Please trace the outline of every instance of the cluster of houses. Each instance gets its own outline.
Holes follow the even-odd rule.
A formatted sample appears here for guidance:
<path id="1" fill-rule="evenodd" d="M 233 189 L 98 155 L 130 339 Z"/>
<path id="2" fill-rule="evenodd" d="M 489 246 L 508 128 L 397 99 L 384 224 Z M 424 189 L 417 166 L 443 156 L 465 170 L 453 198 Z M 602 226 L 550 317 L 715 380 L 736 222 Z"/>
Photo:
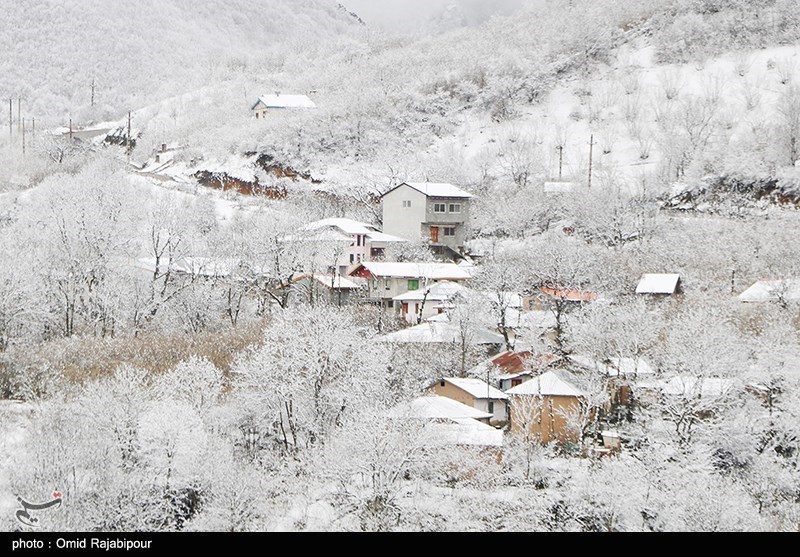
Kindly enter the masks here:
<path id="1" fill-rule="evenodd" d="M 680 377 L 661 382 L 645 360 L 623 357 L 602 361 L 579 355 L 538 354 L 522 351 L 503 352 L 509 344 L 499 331 L 487 328 L 474 331 L 468 343 L 486 352 L 488 359 L 476 368 L 462 371 L 461 377 L 445 377 L 429 387 L 424 396 L 395 410 L 431 425 L 434 444 L 461 445 L 501 451 L 505 431 L 521 434 L 540 444 L 554 443 L 600 456 L 621 450 L 623 435 L 612 427 L 631 417 L 634 405 L 661 397 L 720 397 L 733 386 L 731 382 L 717 378 Z M 376 304 L 406 322 L 406 327 L 379 338 L 380 342 L 417 349 L 426 346 L 454 347 L 464 340 L 458 324 L 450 322 L 449 314 L 462 300 L 486 294 L 468 288 L 476 269 L 464 251 L 469 237 L 469 217 L 473 195 L 451 184 L 403 183 L 383 196 L 383 229 L 349 219 L 333 218 L 307 224 L 302 232 L 304 240 L 340 246 L 335 259 L 322 272 L 298 274 L 287 287 L 326 293 L 333 304 L 360 303 Z M 596 293 L 566 288 L 541 287 L 531 297 L 508 292 L 507 325 L 514 335 L 525 330 L 546 339 L 556 327 L 553 306 L 558 302 L 579 305 L 594 303 L 604 299 Z M 800 301 L 800 280 L 759 281 L 739 297 L 743 303 Z M 237 262 L 194 257 L 176 261 L 174 272 L 193 276 L 224 277 L 235 274 Z M 656 297 L 681 296 L 683 287 L 680 274 L 645 274 L 635 288 L 638 295 Z M 395 245 L 408 242 L 426 242 L 435 256 L 435 261 L 391 261 L 388 252 Z M 590 430 L 588 424 L 606 424 L 605 429 Z"/>
<path id="2" fill-rule="evenodd" d="M 428 423 L 435 430 L 434 443 L 479 447 L 501 452 L 505 430 L 520 434 L 542 444 L 553 443 L 601 456 L 621 450 L 623 435 L 609 424 L 622 423 L 632 415 L 634 405 L 664 397 L 721 397 L 733 387 L 731 382 L 716 378 L 680 377 L 661 382 L 646 360 L 624 357 L 601 361 L 586 356 L 503 352 L 506 340 L 495 330 L 485 329 L 472 334 L 469 342 L 492 355 L 487 361 L 459 377 L 445 377 L 429 387 L 428 393 L 396 410 Z M 465 255 L 472 195 L 450 184 L 403 183 L 383 196 L 383 229 L 344 219 L 332 219 L 308 225 L 307 229 L 320 233 L 320 239 L 339 235 L 351 242 L 332 275 L 319 280 L 331 290 L 345 289 L 362 301 L 378 304 L 402 318 L 409 326 L 378 339 L 382 342 L 419 348 L 433 344 L 452 346 L 460 343 L 462 330 L 447 318 L 460 299 L 482 294 L 468 288 L 475 269 Z M 555 327 L 551 304 L 559 301 L 582 305 L 603 299 L 597 293 L 564 288 L 541 287 L 532 297 L 509 293 L 509 325 L 512 330 L 534 329 L 544 336 Z M 683 291 L 682 277 L 676 273 L 643 275 L 636 288 L 637 295 L 656 297 L 679 297 Z M 393 243 L 419 240 L 430 245 L 439 262 L 386 262 L 386 251 Z M 757 284 L 741 296 L 742 301 L 771 301 L 777 296 L 794 296 L 800 300 L 800 283 L 776 281 Z M 608 424 L 604 429 L 587 430 L 588 424 Z"/>
<path id="3" fill-rule="evenodd" d="M 382 196 L 383 230 L 368 224 L 341 218 L 327 219 L 305 226 L 306 240 L 330 243 L 340 242 L 344 248 L 319 282 L 331 291 L 330 296 L 337 300 L 352 300 L 358 295 L 363 299 L 394 311 L 413 324 L 445 312 L 448 301 L 463 289 L 463 283 L 472 279 L 471 265 L 465 255 L 472 195 L 451 184 L 429 183 L 403 183 Z M 387 250 L 399 243 L 424 242 L 429 246 L 437 262 L 387 262 Z"/>
<path id="4" fill-rule="evenodd" d="M 422 396 L 393 410 L 397 414 L 429 424 L 432 444 L 468 446 L 502 452 L 505 432 L 514 432 L 540 444 L 556 444 L 600 456 L 620 451 L 625 437 L 616 428 L 632 416 L 634 405 L 662 398 L 722 397 L 736 386 L 722 378 L 678 377 L 662 382 L 647 361 L 632 356 L 601 360 L 586 356 L 520 351 L 507 351 L 510 342 L 497 330 L 486 328 L 472 334 L 469 343 L 484 350 L 488 360 L 456 377 L 445 377 L 431 385 Z M 450 313 L 462 300 L 486 294 L 469 288 L 476 269 L 466 252 L 473 195 L 450 183 L 406 183 L 398 185 L 382 196 L 382 228 L 345 218 L 331 218 L 308 224 L 300 233 L 306 241 L 340 246 L 334 260 L 329 260 L 317 271 L 297 275 L 287 288 L 317 291 L 316 300 L 325 297 L 334 304 L 365 303 L 378 305 L 406 323 L 404 328 L 378 338 L 379 342 L 416 348 L 433 345 L 454 346 L 464 339 L 457 323 L 450 323 Z M 506 326 L 514 333 L 531 330 L 536 337 L 547 338 L 557 328 L 554 306 L 560 303 L 579 306 L 604 300 L 598 293 L 558 287 L 540 287 L 531 296 L 508 292 Z M 768 280 L 758 282 L 738 297 L 744 303 L 800 301 L 800 280 Z M 650 297 L 679 297 L 684 291 L 680 273 L 642 275 L 635 294 Z M 314 102 L 303 95 L 274 95 L 262 96 L 252 108 L 255 118 L 262 119 L 276 110 L 315 108 Z M 175 272 L 216 277 L 234 274 L 236 262 L 188 258 L 179 262 Z M 409 241 L 428 245 L 436 261 L 392 261 L 391 249 Z M 553 193 L 565 193 L 570 185 L 548 184 Z"/>
<path id="5" fill-rule="evenodd" d="M 679 400 L 701 397 L 708 401 L 725 396 L 735 388 L 733 382 L 722 378 L 676 377 L 663 382 L 644 359 L 619 357 L 601 361 L 586 356 L 503 352 L 504 339 L 497 331 L 483 330 L 472 336 L 471 342 L 493 354 L 486 362 L 458 377 L 445 377 L 429 387 L 427 394 L 402 407 L 411 417 L 428 422 L 435 431 L 435 443 L 470 446 L 501 452 L 505 430 L 524 435 L 535 442 L 575 448 L 585 454 L 601 456 L 620 451 L 624 435 L 613 426 L 631 418 L 634 405 L 665 398 Z M 312 225 L 315 229 L 328 226 L 353 235 L 347 276 L 354 290 L 360 282 L 361 297 L 379 304 L 401 316 L 411 326 L 383 337 L 379 341 L 400 345 L 458 344 L 460 330 L 446 318 L 458 298 L 476 294 L 468 289 L 475 268 L 464 260 L 472 195 L 448 184 L 408 184 L 398 186 L 383 197 L 384 230 L 380 233 L 372 227 L 329 221 Z M 512 329 L 536 328 L 539 333 L 555 328 L 550 304 L 556 300 L 585 305 L 602 299 L 594 292 L 542 287 L 533 297 L 511 294 L 509 318 Z M 386 245 L 398 241 L 426 241 L 441 259 L 462 260 L 458 263 L 400 263 L 383 261 Z M 788 299 L 800 300 L 800 281 L 761 281 L 740 296 L 741 302 L 764 302 Z M 665 273 L 643 275 L 636 288 L 636 295 L 673 298 L 684 293 L 681 274 Z"/>
<path id="6" fill-rule="evenodd" d="M 614 423 L 613 413 L 632 409 L 634 402 L 634 388 L 641 391 L 640 396 L 657 396 L 662 386 L 655 378 L 655 373 L 645 361 L 623 358 L 600 362 L 588 357 L 562 357 L 551 354 L 544 355 L 521 351 L 509 351 L 495 355 L 468 372 L 466 377 L 447 377 L 430 386 L 427 393 L 410 406 L 411 417 L 436 423 L 440 430 L 453 429 L 448 437 L 454 445 L 466 445 L 494 451 L 502 451 L 504 432 L 508 431 L 539 444 L 555 444 L 599 456 L 610 454 L 621 449 L 620 432 L 607 430 L 587 431 L 588 425 L 602 422 Z M 494 428 L 501 433 L 492 437 L 477 437 L 468 434 L 460 441 L 457 433 L 469 425 L 478 430 L 480 424 Z M 596 441 L 588 445 L 582 444 L 588 437 Z"/>
<path id="7" fill-rule="evenodd" d="M 627 443 L 634 444 L 639 441 L 625 430 L 637 405 L 647 405 L 659 401 L 671 408 L 686 412 L 693 419 L 703 419 L 714 412 L 716 405 L 742 392 L 764 397 L 763 388 L 756 385 L 740 385 L 735 380 L 717 377 L 680 376 L 662 381 L 645 360 L 634 358 L 614 358 L 601 361 L 588 357 L 508 351 L 494 356 L 467 373 L 467 377 L 446 377 L 431 385 L 425 394 L 411 403 L 401 406 L 407 418 L 419 420 L 436 430 L 434 445 L 472 447 L 502 459 L 506 433 L 531 444 L 556 445 L 569 453 L 598 458 L 619 453 Z"/>

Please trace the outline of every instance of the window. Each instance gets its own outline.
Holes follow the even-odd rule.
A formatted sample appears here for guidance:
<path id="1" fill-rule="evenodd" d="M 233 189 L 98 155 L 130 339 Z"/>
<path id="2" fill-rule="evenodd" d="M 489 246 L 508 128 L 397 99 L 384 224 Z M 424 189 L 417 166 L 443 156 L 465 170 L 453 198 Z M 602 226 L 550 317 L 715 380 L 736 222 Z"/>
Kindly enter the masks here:
<path id="1" fill-rule="evenodd" d="M 456 228 L 454 227 L 445 227 L 444 230 L 444 236 L 447 237 L 455 237 L 456 233 Z"/>
<path id="2" fill-rule="evenodd" d="M 442 380 L 440 384 L 440 385 L 442 388 L 446 387 L 446 383 L 445 380 Z"/>
<path id="3" fill-rule="evenodd" d="M 462 208 L 461 204 L 450 204 L 449 208 L 449 212 L 451 213 L 460 214 L 461 212 L 461 208 Z"/>
<path id="4" fill-rule="evenodd" d="M 493 401 L 489 401 L 488 406 L 488 413 L 493 414 L 495 413 L 495 404 Z"/>
<path id="5" fill-rule="evenodd" d="M 350 261 L 351 265 L 355 263 L 355 256 L 354 254 L 350 254 Z"/>
<path id="6" fill-rule="evenodd" d="M 412 207 L 412 203 L 409 199 L 409 201 L 403 201 L 403 208 L 410 208 Z"/>
<path id="7" fill-rule="evenodd" d="M 375 290 L 379 289 L 380 285 L 378 280 L 376 279 L 374 279 L 373 282 L 373 289 Z"/>
<path id="8" fill-rule="evenodd" d="M 419 289 L 419 280 L 408 280 L 408 287 L 409 291 L 415 291 Z"/>
<path id="9" fill-rule="evenodd" d="M 391 280 L 389 279 L 385 279 L 385 290 L 391 290 Z"/>
<path id="10" fill-rule="evenodd" d="M 445 213 L 447 212 L 447 208 L 446 204 L 434 204 L 434 213 Z"/>

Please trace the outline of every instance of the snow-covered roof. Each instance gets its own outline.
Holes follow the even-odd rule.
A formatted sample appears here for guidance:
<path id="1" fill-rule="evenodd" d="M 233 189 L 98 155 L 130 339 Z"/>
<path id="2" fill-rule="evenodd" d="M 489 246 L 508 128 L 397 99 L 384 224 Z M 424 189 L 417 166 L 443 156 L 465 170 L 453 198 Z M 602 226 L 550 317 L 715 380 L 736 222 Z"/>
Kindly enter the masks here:
<path id="1" fill-rule="evenodd" d="M 639 283 L 636 292 L 638 294 L 648 294 L 671 295 L 676 293 L 681 278 L 679 274 L 644 274 Z"/>
<path id="2" fill-rule="evenodd" d="M 327 288 L 337 290 L 357 290 L 360 288 L 358 284 L 348 279 L 341 276 L 332 277 L 331 275 L 323 274 L 314 274 L 313 279 Z M 293 281 L 295 283 L 308 279 L 311 275 L 306 274 L 300 276 Z"/>
<path id="3" fill-rule="evenodd" d="M 397 406 L 391 410 L 390 415 L 396 417 L 423 419 L 469 419 L 484 420 L 492 418 L 492 414 L 480 411 L 474 408 L 448 398 L 440 396 L 423 396 Z"/>
<path id="4" fill-rule="evenodd" d="M 501 374 L 497 379 L 511 379 L 526 375 L 534 375 L 556 362 L 560 360 L 559 356 L 552 354 L 533 354 L 529 351 L 507 351 L 492 357 L 478 365 L 470 371 L 471 375 L 479 376 L 483 375 L 492 368 L 496 368 Z"/>
<path id="5" fill-rule="evenodd" d="M 322 228 L 315 230 L 309 230 L 309 235 L 303 237 L 304 240 L 322 243 L 337 242 L 350 245 L 353 241 L 353 239 L 351 235 L 344 232 L 337 228 Z M 293 236 L 286 236 L 285 240 L 292 240 L 296 238 Z"/>
<path id="6" fill-rule="evenodd" d="M 460 389 L 477 399 L 507 400 L 508 396 L 503 392 L 482 380 L 473 378 L 445 378 L 444 381 Z"/>
<path id="7" fill-rule="evenodd" d="M 463 260 L 458 263 L 459 267 L 469 274 L 474 277 L 477 271 L 477 267 L 473 261 Z"/>
<path id="8" fill-rule="evenodd" d="M 557 319 L 553 312 L 549 311 L 540 311 L 518 312 L 515 315 L 515 310 L 509 310 L 509 321 L 516 323 L 519 328 L 536 329 L 544 329 L 546 330 L 557 328 Z"/>
<path id="9" fill-rule="evenodd" d="M 377 232 L 377 228 L 361 222 L 344 218 L 331 218 L 314 222 L 309 224 L 304 227 L 305 230 L 316 230 L 326 228 L 336 228 L 347 234 L 356 235 L 366 235 Z"/>
<path id="10" fill-rule="evenodd" d="M 446 312 L 445 313 L 437 314 L 425 319 L 426 322 L 437 323 L 449 323 L 450 319 Z"/>
<path id="11" fill-rule="evenodd" d="M 629 376 L 640 375 L 655 375 L 654 371 L 647 362 L 641 359 L 637 359 L 624 357 L 611 358 L 605 361 L 598 361 L 590 357 L 577 355 L 578 356 L 569 356 L 570 361 L 586 369 L 597 371 L 609 377 Z"/>
<path id="12" fill-rule="evenodd" d="M 556 396 L 579 397 L 584 396 L 583 392 L 573 385 L 560 378 L 555 372 L 548 372 L 535 378 L 506 392 L 508 395 L 527 396 Z"/>
<path id="13" fill-rule="evenodd" d="M 475 196 L 463 190 L 452 184 L 446 183 L 432 183 L 428 182 L 422 183 L 413 183 L 407 182 L 395 188 L 386 194 L 390 193 L 403 186 L 407 186 L 429 197 L 436 198 L 453 198 L 470 199 Z"/>
<path id="14" fill-rule="evenodd" d="M 428 301 L 435 302 L 447 301 L 466 290 L 462 285 L 449 281 L 438 282 L 427 288 L 408 292 L 402 295 L 393 298 L 393 301 L 398 302 Z"/>
<path id="15" fill-rule="evenodd" d="M 795 301 L 800 300 L 800 280 L 796 279 L 787 279 L 783 280 L 766 280 L 757 282 L 738 297 L 740 301 L 746 303 L 756 303 L 782 300 L 791 301 Z"/>
<path id="16" fill-rule="evenodd" d="M 395 332 L 379 338 L 379 342 L 402 344 L 445 344 L 461 342 L 461 331 L 458 325 L 450 323 L 427 322 L 420 325 Z M 487 330 L 476 330 L 471 339 L 471 344 L 480 345 L 503 344 L 504 340 L 502 336 Z"/>
<path id="17" fill-rule="evenodd" d="M 305 231 L 330 230 L 335 230 L 349 236 L 355 236 L 359 235 L 366 236 L 372 243 L 402 243 L 408 240 L 380 232 L 376 227 L 368 224 L 350 219 L 342 218 L 331 218 L 314 222 L 309 224 L 304 227 Z"/>
<path id="18" fill-rule="evenodd" d="M 297 95 L 271 94 L 260 97 L 253 107 L 254 110 L 261 103 L 267 108 L 289 108 L 293 109 L 308 108 L 316 108 L 316 104 L 306 95 Z"/>
<path id="19" fill-rule="evenodd" d="M 84 140 L 107 135 L 113 128 L 113 126 L 106 126 L 101 125 L 87 127 L 73 126 L 71 130 L 69 127 L 59 127 L 49 131 L 45 131 L 45 135 L 62 136 L 69 136 L 70 134 L 76 139 L 80 139 Z"/>
<path id="20" fill-rule="evenodd" d="M 555 299 L 583 303 L 598 301 L 598 296 L 596 293 L 589 291 L 583 291 L 575 289 L 563 288 L 541 287 L 538 290 L 543 294 Z"/>
<path id="21" fill-rule="evenodd" d="M 402 238 L 381 232 L 371 232 L 367 236 L 371 244 L 390 243 L 407 243 L 409 240 Z"/>
<path id="22" fill-rule="evenodd" d="M 616 371 L 616 375 L 654 375 L 655 371 L 651 367 L 648 362 L 642 359 L 626 358 L 612 358 L 608 360 L 609 366 L 609 373 L 612 374 Z"/>
<path id="23" fill-rule="evenodd" d="M 450 263 L 403 263 L 381 262 L 365 262 L 351 273 L 351 275 L 355 273 L 362 267 L 377 277 L 400 278 L 422 278 L 432 280 L 447 280 L 451 281 L 460 280 L 467 280 L 472 277 L 457 265 Z"/>
<path id="24" fill-rule="evenodd" d="M 461 419 L 451 419 L 444 422 L 435 422 L 427 425 L 422 433 L 425 446 L 459 446 L 482 447 L 502 447 L 504 435 L 502 431 L 474 419 Z"/>

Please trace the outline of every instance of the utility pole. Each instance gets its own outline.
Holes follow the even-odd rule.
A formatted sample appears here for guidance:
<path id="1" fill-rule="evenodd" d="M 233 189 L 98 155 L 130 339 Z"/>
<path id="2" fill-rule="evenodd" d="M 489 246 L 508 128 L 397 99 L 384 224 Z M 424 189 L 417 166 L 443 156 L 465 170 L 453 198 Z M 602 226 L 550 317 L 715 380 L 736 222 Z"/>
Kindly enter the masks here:
<path id="1" fill-rule="evenodd" d="M 73 141 L 73 123 L 71 117 L 69 120 L 69 137 L 70 145 Z"/>
<path id="2" fill-rule="evenodd" d="M 559 167 L 558 180 L 562 182 L 563 170 L 563 156 L 564 146 L 560 145 L 556 148 L 559 152 Z"/>
<path id="3" fill-rule="evenodd" d="M 18 107 L 17 118 L 18 128 L 18 132 L 20 132 L 22 128 L 21 115 L 21 97 L 18 97 L 18 104 L 17 102 Z"/>
<path id="4" fill-rule="evenodd" d="M 35 118 L 32 118 L 32 136 L 35 136 L 36 129 L 35 122 Z"/>
<path id="5" fill-rule="evenodd" d="M 127 153 L 128 159 L 130 162 L 131 153 L 132 149 L 131 132 L 131 113 L 129 110 L 128 114 L 127 135 Z"/>
<path id="6" fill-rule="evenodd" d="M 13 99 L 9 99 L 9 138 L 13 138 Z"/>
<path id="7" fill-rule="evenodd" d="M 25 123 L 23 119 L 22 124 L 22 151 L 23 157 L 25 156 L 26 152 L 26 132 Z"/>
<path id="8" fill-rule="evenodd" d="M 490 382 L 491 370 L 491 366 L 487 366 L 487 411 L 490 403 L 491 405 L 491 386 Z M 495 411 L 491 412 L 493 414 L 492 418 L 494 418 L 494 412 Z"/>
<path id="9" fill-rule="evenodd" d="M 93 77 L 91 84 L 91 107 L 95 107 L 95 80 Z"/>
<path id="10" fill-rule="evenodd" d="M 593 135 L 592 133 L 590 140 L 589 166 L 588 184 L 588 188 L 590 191 L 592 187 L 593 173 L 593 149 L 595 144 Z"/>

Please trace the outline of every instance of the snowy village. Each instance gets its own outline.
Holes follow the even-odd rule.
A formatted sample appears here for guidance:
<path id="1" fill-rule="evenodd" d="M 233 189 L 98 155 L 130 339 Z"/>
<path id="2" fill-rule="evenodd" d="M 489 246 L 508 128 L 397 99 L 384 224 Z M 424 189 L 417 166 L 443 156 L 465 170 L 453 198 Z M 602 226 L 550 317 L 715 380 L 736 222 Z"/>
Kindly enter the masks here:
<path id="1" fill-rule="evenodd" d="M 800 11 L 793 0 L 535 0 L 384 2 L 316 0 L 265 2 L 221 0 L 188 12 L 177 2 L 51 1 L 13 7 L 0 35 L 8 59 L 0 65 L 0 532 L 298 532 L 321 531 L 529 532 L 800 531 Z"/>

